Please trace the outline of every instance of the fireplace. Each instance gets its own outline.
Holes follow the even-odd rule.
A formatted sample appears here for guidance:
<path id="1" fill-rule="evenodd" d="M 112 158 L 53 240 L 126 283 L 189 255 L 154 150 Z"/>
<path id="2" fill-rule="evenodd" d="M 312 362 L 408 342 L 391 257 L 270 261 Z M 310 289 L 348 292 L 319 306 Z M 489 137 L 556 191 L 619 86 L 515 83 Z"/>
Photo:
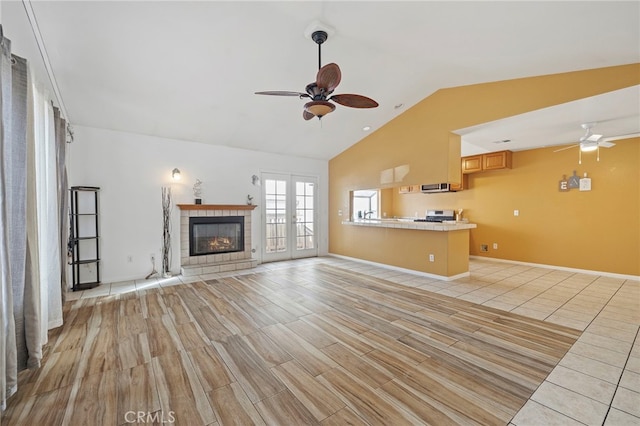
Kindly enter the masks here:
<path id="1" fill-rule="evenodd" d="M 181 273 L 185 276 L 195 276 L 253 268 L 257 266 L 257 259 L 252 259 L 252 246 L 251 242 L 252 228 L 252 211 L 257 207 L 254 205 L 177 204 L 181 211 L 180 216 L 180 245 Z M 206 225 L 202 229 L 200 225 Z"/>
<path id="2" fill-rule="evenodd" d="M 208 216 L 204 217 L 189 217 L 189 256 L 201 256 L 205 255 L 240 252 L 244 250 L 244 216 L 221 216 L 211 217 Z"/>

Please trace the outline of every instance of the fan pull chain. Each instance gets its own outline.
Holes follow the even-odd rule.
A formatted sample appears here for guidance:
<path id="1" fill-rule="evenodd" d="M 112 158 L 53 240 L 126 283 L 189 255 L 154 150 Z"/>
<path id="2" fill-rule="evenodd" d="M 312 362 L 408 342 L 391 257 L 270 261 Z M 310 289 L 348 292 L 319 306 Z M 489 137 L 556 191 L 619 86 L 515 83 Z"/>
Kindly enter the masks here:
<path id="1" fill-rule="evenodd" d="M 599 162 L 600 159 L 599 154 L 600 150 L 599 152 L 599 147 L 600 147 L 598 143 L 597 150 L 597 161 Z"/>
<path id="2" fill-rule="evenodd" d="M 579 164 L 582 164 L 581 159 L 582 155 L 582 151 L 583 150 L 579 149 Z"/>

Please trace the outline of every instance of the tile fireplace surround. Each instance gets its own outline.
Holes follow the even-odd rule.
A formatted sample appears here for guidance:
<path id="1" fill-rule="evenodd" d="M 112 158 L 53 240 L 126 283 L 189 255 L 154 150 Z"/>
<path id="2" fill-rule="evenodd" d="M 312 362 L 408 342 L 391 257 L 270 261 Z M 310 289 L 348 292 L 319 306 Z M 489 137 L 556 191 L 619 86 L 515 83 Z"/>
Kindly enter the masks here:
<path id="1" fill-rule="evenodd" d="M 257 259 L 251 259 L 251 224 L 252 210 L 257 207 L 253 205 L 242 205 L 176 204 L 180 210 L 180 240 L 181 262 L 181 272 L 183 276 L 191 276 L 253 268 L 257 266 Z M 203 255 L 199 256 L 189 256 L 189 217 L 205 217 L 207 216 L 244 216 L 244 251 L 239 252 Z"/>

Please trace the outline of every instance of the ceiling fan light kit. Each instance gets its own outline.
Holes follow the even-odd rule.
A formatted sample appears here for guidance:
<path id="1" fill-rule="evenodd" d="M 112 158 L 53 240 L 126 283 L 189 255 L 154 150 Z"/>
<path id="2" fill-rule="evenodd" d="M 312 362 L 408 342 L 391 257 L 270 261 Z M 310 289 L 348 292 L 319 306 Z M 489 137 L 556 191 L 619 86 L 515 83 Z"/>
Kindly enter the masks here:
<path id="1" fill-rule="evenodd" d="M 335 106 L 329 102 L 325 101 L 312 101 L 305 104 L 304 108 L 306 112 L 320 118 L 327 114 L 332 112 L 335 110 Z"/>
<path id="2" fill-rule="evenodd" d="M 597 150 L 599 146 L 597 142 L 584 142 L 580 143 L 580 150 L 583 152 L 592 152 Z"/>
<path id="3" fill-rule="evenodd" d="M 296 96 L 300 98 L 308 98 L 312 101 L 305 103 L 303 111 L 303 119 L 309 120 L 315 117 L 319 119 L 335 110 L 335 105 L 328 101 L 333 101 L 341 105 L 353 108 L 374 108 L 378 106 L 378 103 L 372 99 L 361 95 L 353 94 L 341 94 L 330 96 L 341 81 L 341 70 L 337 64 L 333 63 L 322 66 L 321 57 L 321 45 L 328 39 L 328 32 L 321 30 L 316 30 L 311 34 L 311 38 L 318 46 L 318 65 L 319 69 L 316 77 L 316 81 L 308 84 L 305 89 L 305 93 L 301 92 L 285 91 L 269 91 L 255 92 L 255 94 L 281 96 Z"/>

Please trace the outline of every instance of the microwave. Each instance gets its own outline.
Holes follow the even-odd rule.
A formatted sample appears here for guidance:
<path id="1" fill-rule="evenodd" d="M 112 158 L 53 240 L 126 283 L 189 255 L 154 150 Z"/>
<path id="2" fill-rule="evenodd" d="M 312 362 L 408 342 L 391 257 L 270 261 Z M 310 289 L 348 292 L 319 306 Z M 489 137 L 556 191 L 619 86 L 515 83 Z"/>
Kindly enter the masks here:
<path id="1" fill-rule="evenodd" d="M 437 183 L 435 184 L 422 184 L 421 187 L 421 192 L 426 193 L 448 192 L 451 191 L 451 185 L 448 183 Z"/>

